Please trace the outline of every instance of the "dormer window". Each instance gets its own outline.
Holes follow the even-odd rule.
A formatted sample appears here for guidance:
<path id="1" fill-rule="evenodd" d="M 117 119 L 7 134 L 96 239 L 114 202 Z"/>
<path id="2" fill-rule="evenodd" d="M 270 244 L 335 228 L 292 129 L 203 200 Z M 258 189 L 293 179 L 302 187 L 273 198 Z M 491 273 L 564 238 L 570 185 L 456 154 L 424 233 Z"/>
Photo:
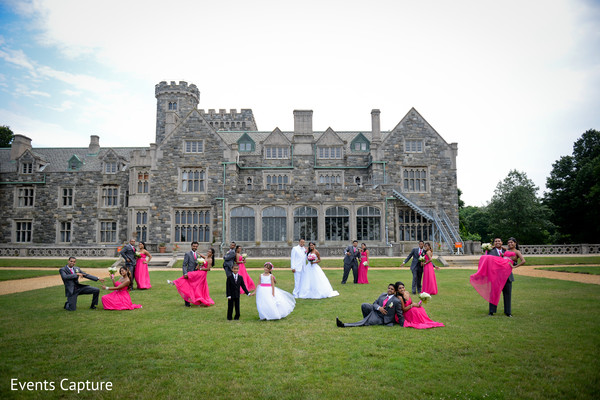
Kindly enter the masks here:
<path id="1" fill-rule="evenodd" d="M 366 137 L 361 133 L 359 133 L 357 137 L 351 142 L 351 146 L 350 147 L 352 152 L 366 152 L 370 150 L 370 143 Z"/>
<path id="2" fill-rule="evenodd" d="M 107 174 L 114 174 L 116 173 L 118 169 L 118 165 L 117 161 L 105 161 L 104 164 L 104 172 Z"/>
<path id="3" fill-rule="evenodd" d="M 68 170 L 73 171 L 79 170 L 83 163 L 82 162 L 76 155 L 74 155 L 69 159 L 68 166 Z"/>
<path id="4" fill-rule="evenodd" d="M 238 151 L 241 152 L 251 152 L 255 150 L 255 144 L 253 140 L 246 134 L 243 134 L 238 141 Z"/>
<path id="5" fill-rule="evenodd" d="M 338 147 L 318 147 L 318 158 L 321 159 L 341 159 L 342 157 L 342 147 L 340 146 Z"/>
<path id="6" fill-rule="evenodd" d="M 23 174 L 32 174 L 33 172 L 33 163 L 31 162 L 23 162 L 19 165 L 21 165 L 21 170 L 19 171 Z"/>

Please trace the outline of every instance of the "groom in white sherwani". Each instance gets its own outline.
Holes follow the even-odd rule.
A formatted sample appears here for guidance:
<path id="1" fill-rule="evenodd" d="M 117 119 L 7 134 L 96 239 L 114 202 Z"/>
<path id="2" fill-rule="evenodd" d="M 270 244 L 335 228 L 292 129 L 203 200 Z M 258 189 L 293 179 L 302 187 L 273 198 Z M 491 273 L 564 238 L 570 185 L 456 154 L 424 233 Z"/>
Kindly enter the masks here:
<path id="1" fill-rule="evenodd" d="M 291 252 L 291 269 L 294 274 L 295 286 L 293 292 L 294 298 L 298 298 L 303 270 L 306 264 L 307 260 L 306 248 L 304 247 L 305 243 L 305 239 L 301 238 L 298 245 L 294 247 Z"/>

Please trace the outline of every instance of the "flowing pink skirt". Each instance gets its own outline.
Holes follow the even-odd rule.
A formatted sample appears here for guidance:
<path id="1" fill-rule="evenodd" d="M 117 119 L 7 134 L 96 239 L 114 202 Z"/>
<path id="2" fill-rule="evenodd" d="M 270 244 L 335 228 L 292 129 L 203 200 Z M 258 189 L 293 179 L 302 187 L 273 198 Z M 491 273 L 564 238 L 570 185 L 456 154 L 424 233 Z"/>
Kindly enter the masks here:
<path id="1" fill-rule="evenodd" d="M 246 268 L 244 263 L 240 263 L 239 265 L 238 263 L 239 269 L 239 275 L 243 277 L 244 284 L 245 284 L 248 291 L 252 291 L 256 288 L 255 284 L 247 272 Z M 244 293 L 243 289 L 240 286 L 240 294 Z"/>
<path id="2" fill-rule="evenodd" d="M 142 306 L 138 304 L 133 304 L 129 293 L 126 288 L 120 290 L 116 290 L 106 295 L 102 296 L 101 301 L 105 310 L 131 310 L 139 308 L 142 308 Z"/>
<path id="3" fill-rule="evenodd" d="M 360 284 L 369 284 L 367 276 L 369 266 L 368 265 L 364 265 L 366 261 L 366 259 L 362 259 L 360 264 L 358 268 L 358 274 L 357 283 Z"/>
<path id="4" fill-rule="evenodd" d="M 425 292 L 431 295 L 437 295 L 438 291 L 434 267 L 432 262 L 428 262 L 423 268 L 423 275 L 422 292 Z"/>
<path id="5" fill-rule="evenodd" d="M 186 301 L 197 305 L 210 306 L 215 304 L 210 296 L 206 278 L 207 276 L 207 271 L 192 271 L 188 273 L 188 279 L 182 277 L 175 280 L 174 284 L 182 298 Z"/>
<path id="6" fill-rule="evenodd" d="M 135 280 L 137 283 L 137 289 L 148 289 L 152 287 L 150 283 L 148 265 L 144 262 L 146 258 L 145 254 L 142 254 L 141 258 L 137 259 L 135 270 Z"/>
<path id="7" fill-rule="evenodd" d="M 507 281 L 512 271 L 511 261 L 498 256 L 484 255 L 479 259 L 478 270 L 475 274 L 470 276 L 470 283 L 479 294 L 487 301 L 492 304 L 497 305 L 499 301 L 501 292 Z"/>

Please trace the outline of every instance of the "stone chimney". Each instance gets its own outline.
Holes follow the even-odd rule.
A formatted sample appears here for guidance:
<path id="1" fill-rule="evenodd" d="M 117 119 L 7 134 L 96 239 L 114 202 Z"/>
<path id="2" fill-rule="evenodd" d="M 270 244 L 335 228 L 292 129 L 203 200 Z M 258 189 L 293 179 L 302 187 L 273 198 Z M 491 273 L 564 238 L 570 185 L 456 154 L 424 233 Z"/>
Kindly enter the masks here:
<path id="1" fill-rule="evenodd" d="M 31 139 L 25 136 L 19 134 L 15 134 L 13 141 L 11 145 L 10 159 L 15 160 L 21 156 L 26 150 L 31 150 L 32 146 L 31 145 Z"/>
<path id="2" fill-rule="evenodd" d="M 312 124 L 312 118 L 313 110 L 294 110 L 294 133 L 292 142 L 294 147 L 293 151 L 294 155 L 305 156 L 311 156 L 314 152 L 312 147 L 314 139 Z"/>
<path id="3" fill-rule="evenodd" d="M 378 109 L 374 109 L 371 111 L 372 123 L 372 142 L 380 143 L 381 141 L 380 117 L 380 110 Z"/>
<path id="4" fill-rule="evenodd" d="M 91 135 L 90 138 L 90 142 L 88 148 L 88 153 L 89 155 L 93 155 L 98 154 L 100 149 L 99 140 L 99 136 L 97 135 Z"/>

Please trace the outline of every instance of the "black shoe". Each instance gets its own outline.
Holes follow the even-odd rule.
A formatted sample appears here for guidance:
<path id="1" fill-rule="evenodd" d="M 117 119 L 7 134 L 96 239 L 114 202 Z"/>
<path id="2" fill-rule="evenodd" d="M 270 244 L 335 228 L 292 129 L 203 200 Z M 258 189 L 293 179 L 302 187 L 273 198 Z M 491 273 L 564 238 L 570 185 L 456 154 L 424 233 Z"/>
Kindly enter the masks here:
<path id="1" fill-rule="evenodd" d="M 412 294 L 416 294 L 415 290 L 414 292 L 413 290 Z"/>
<path id="2" fill-rule="evenodd" d="M 345 327 L 343 323 L 339 320 L 340 319 L 336 317 L 336 323 L 337 327 L 343 328 L 344 327 Z"/>
<path id="3" fill-rule="evenodd" d="M 191 304 L 187 303 L 189 304 L 185 304 L 185 307 L 191 307 Z"/>
<path id="4" fill-rule="evenodd" d="M 93 305 L 89 308 L 93 310 L 97 309 L 98 308 L 94 305 Z"/>
<path id="5" fill-rule="evenodd" d="M 513 317 L 512 314 L 504 314 L 508 317 Z"/>
<path id="6" fill-rule="evenodd" d="M 489 311 L 488 316 L 494 316 L 494 313 L 490 312 Z"/>

